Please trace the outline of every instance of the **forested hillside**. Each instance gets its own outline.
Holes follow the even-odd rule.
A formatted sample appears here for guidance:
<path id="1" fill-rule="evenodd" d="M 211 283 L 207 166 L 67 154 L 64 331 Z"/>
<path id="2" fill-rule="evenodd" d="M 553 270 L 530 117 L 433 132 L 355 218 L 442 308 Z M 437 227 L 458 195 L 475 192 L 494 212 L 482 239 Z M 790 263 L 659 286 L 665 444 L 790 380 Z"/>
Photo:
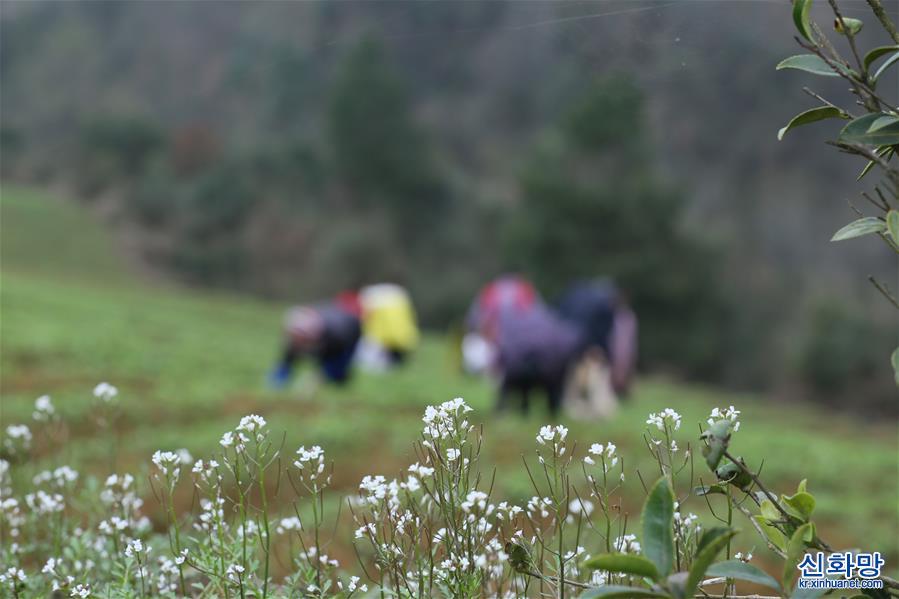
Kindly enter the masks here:
<path id="1" fill-rule="evenodd" d="M 850 217 L 858 172 L 823 146 L 810 151 L 822 130 L 798 130 L 779 143 L 775 133 L 806 100 L 796 77 L 773 70 L 780 58 L 795 52 L 783 2 L 626 2 L 54 3 L 3 2 L 1 17 L 2 177 L 64 188 L 128 237 L 123 247 L 147 268 L 186 281 L 288 300 L 319 297 L 367 281 L 393 279 L 409 285 L 426 324 L 444 328 L 459 318 L 477 286 L 496 273 L 513 268 L 533 277 L 550 298 L 572 279 L 607 274 L 623 282 L 644 322 L 644 366 L 752 388 L 800 379 L 817 397 L 839 402 L 850 381 L 864 381 L 873 391 L 858 394 L 888 402 L 895 391 L 884 355 L 890 350 L 892 314 L 850 267 L 894 280 L 893 259 L 872 239 L 831 248 L 830 234 Z M 867 354 L 853 350 L 858 338 L 874 339 Z M 850 315 L 848 305 L 864 305 L 867 320 Z"/>

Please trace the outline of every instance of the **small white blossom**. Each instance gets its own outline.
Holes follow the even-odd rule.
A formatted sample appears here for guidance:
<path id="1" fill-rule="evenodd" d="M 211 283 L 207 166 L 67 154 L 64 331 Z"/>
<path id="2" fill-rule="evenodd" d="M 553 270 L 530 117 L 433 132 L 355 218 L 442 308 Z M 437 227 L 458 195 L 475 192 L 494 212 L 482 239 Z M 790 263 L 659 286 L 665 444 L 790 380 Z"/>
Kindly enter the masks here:
<path id="1" fill-rule="evenodd" d="M 70 597 L 74 597 L 83 599 L 91 596 L 91 589 L 89 585 L 79 584 L 70 591 Z"/>
<path id="2" fill-rule="evenodd" d="M 142 541 L 139 539 L 131 539 L 126 546 L 124 553 L 126 557 L 138 556 L 142 553 L 144 549 Z"/>
<path id="3" fill-rule="evenodd" d="M 182 460 L 182 456 L 176 453 L 167 451 L 165 452 L 157 450 L 152 457 L 152 462 L 159 469 L 163 476 L 172 481 L 177 481 L 180 475 Z"/>
<path id="4" fill-rule="evenodd" d="M 118 389 L 107 382 L 101 382 L 93 389 L 93 395 L 104 402 L 108 403 L 114 399 L 118 394 Z"/>
<path id="5" fill-rule="evenodd" d="M 48 395 L 44 395 L 36 399 L 35 404 L 35 408 L 32 416 L 34 420 L 46 422 L 52 419 L 55 414 L 55 409 L 52 403 L 51 399 Z"/>
<path id="6" fill-rule="evenodd" d="M 671 408 L 667 408 L 659 413 L 651 413 L 647 419 L 646 424 L 654 426 L 664 432 L 666 424 L 670 426 L 672 430 L 679 430 L 681 423 L 681 415 Z"/>
<path id="7" fill-rule="evenodd" d="M 739 430 L 740 426 L 740 423 L 738 419 L 741 412 L 731 405 L 727 409 L 723 410 L 716 407 L 712 411 L 707 421 L 707 424 L 711 425 L 720 420 L 728 420 L 732 423 L 732 427 L 735 432 Z"/>
<path id="8" fill-rule="evenodd" d="M 9 452 L 14 454 L 20 451 L 26 451 L 31 448 L 32 434 L 28 426 L 23 424 L 9 425 L 5 431 L 5 436 L 4 445 Z"/>
<path id="9" fill-rule="evenodd" d="M 570 502 L 569 507 L 570 512 L 577 515 L 583 514 L 584 516 L 588 516 L 594 511 L 594 504 L 588 500 L 583 500 L 576 498 Z"/>
<path id="10" fill-rule="evenodd" d="M 298 531 L 302 529 L 301 522 L 299 518 L 295 516 L 291 517 L 282 518 L 276 526 L 276 534 L 284 534 L 290 531 Z"/>
<path id="11" fill-rule="evenodd" d="M 225 574 L 227 578 L 233 582 L 238 582 L 242 575 L 244 571 L 243 565 L 235 564 L 230 564 L 226 570 Z"/>

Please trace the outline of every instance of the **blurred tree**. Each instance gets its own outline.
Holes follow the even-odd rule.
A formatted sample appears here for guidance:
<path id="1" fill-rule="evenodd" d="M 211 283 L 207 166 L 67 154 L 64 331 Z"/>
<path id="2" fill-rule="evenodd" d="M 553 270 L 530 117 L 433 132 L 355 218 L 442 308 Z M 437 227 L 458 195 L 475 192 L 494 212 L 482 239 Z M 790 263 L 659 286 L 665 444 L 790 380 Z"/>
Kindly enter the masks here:
<path id="1" fill-rule="evenodd" d="M 390 217 L 398 237 L 413 246 L 426 239 L 429 231 L 440 225 L 447 209 L 447 191 L 441 181 L 424 135 L 412 118 L 409 99 L 400 79 L 389 63 L 384 46 L 374 37 L 367 37 L 349 52 L 336 82 L 330 110 L 331 137 L 334 153 L 336 178 L 350 192 L 352 203 L 365 210 L 384 210 Z"/>
<path id="2" fill-rule="evenodd" d="M 95 159 L 112 165 L 120 176 L 133 177 L 139 174 L 150 158 L 164 147 L 165 139 L 162 129 L 150 120 L 135 116 L 110 116 L 94 118 L 85 126 L 82 137 L 82 143 L 86 152 L 93 155 Z"/>
<path id="3" fill-rule="evenodd" d="M 853 313 L 851 309 L 831 301 L 814 306 L 811 312 L 807 331 L 802 340 L 799 358 L 799 367 L 803 380 L 811 384 L 818 393 L 837 394 L 845 389 L 852 383 L 876 373 L 880 357 L 876 341 L 884 338 L 869 321 Z"/>
<path id="4" fill-rule="evenodd" d="M 630 79 L 619 75 L 598 80 L 571 108 L 559 128 L 536 151 L 521 177 L 523 201 L 510 215 L 506 232 L 507 261 L 512 268 L 528 272 L 549 295 L 560 293 L 573 280 L 611 275 L 627 292 L 641 320 L 641 352 L 648 363 L 676 365 L 691 375 L 716 376 L 722 364 L 723 331 L 721 324 L 725 306 L 716 277 L 716 258 L 710 247 L 681 227 L 682 196 L 653 172 L 649 142 L 643 128 L 642 95 Z"/>

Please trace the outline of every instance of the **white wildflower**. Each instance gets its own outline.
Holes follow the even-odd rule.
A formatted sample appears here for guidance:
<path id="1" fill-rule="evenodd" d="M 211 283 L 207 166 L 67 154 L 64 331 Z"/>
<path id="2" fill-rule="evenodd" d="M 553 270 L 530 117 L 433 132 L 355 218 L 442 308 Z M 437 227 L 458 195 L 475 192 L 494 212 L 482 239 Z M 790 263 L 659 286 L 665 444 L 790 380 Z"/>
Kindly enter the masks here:
<path id="1" fill-rule="evenodd" d="M 4 441 L 4 445 L 9 452 L 14 454 L 20 451 L 26 451 L 31 448 L 32 434 L 28 426 L 23 424 L 17 425 L 10 425 L 6 428 L 5 433 L 6 437 Z"/>
<path id="2" fill-rule="evenodd" d="M 664 431 L 667 423 L 671 430 L 679 430 L 681 423 L 681 415 L 671 408 L 665 408 L 661 413 L 651 413 L 647 419 L 646 424 L 654 426 L 660 431 Z"/>
<path id="3" fill-rule="evenodd" d="M 83 599 L 91 596 L 91 590 L 90 585 L 79 584 L 70 591 L 70 597 L 75 597 Z"/>
<path id="4" fill-rule="evenodd" d="M 299 518 L 295 516 L 291 517 L 282 518 L 276 526 L 276 534 L 282 535 L 291 531 L 298 531 L 302 529 L 301 522 Z"/>
<path id="5" fill-rule="evenodd" d="M 36 399 L 34 411 L 32 416 L 35 421 L 45 422 L 51 420 L 55 414 L 55 409 L 52 403 L 50 396 L 44 395 Z"/>
<path id="6" fill-rule="evenodd" d="M 107 403 L 113 400 L 118 394 L 118 389 L 107 382 L 101 382 L 93 389 L 93 395 L 97 398 Z"/>
<path id="7" fill-rule="evenodd" d="M 574 514 L 588 516 L 594 511 L 594 504 L 590 501 L 576 498 L 569 503 L 569 511 Z"/>
<path id="8" fill-rule="evenodd" d="M 711 412 L 707 422 L 710 426 L 716 422 L 722 420 L 729 420 L 732 424 L 732 428 L 735 432 L 739 430 L 740 426 L 739 418 L 741 411 L 737 409 L 732 405 L 727 408 L 728 409 L 722 410 L 716 407 Z"/>

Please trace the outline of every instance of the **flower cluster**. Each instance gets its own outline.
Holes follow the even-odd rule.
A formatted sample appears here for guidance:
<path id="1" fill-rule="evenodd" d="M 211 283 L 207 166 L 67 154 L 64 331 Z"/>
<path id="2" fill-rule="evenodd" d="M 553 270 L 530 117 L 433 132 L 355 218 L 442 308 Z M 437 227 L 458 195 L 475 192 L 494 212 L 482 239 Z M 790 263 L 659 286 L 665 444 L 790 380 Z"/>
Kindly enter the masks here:
<path id="1" fill-rule="evenodd" d="M 32 416 L 35 421 L 42 422 L 47 422 L 55 418 L 56 412 L 49 395 L 44 395 L 36 399 L 34 409 Z"/>
<path id="2" fill-rule="evenodd" d="M 63 465 L 53 470 L 46 470 L 39 473 L 33 477 L 32 481 L 37 486 L 45 483 L 49 483 L 54 486 L 60 488 L 64 488 L 69 486 L 76 482 L 79 476 L 79 473 L 67 465 Z"/>
<path id="3" fill-rule="evenodd" d="M 723 410 L 716 407 L 712 410 L 706 424 L 711 425 L 720 420 L 729 420 L 732 424 L 732 431 L 738 431 L 740 427 L 739 417 L 742 412 L 731 405 L 727 409 Z"/>
<path id="4" fill-rule="evenodd" d="M 473 410 L 461 398 L 455 399 L 445 402 L 436 407 L 428 406 L 422 419 L 425 424 L 423 434 L 431 439 L 449 439 L 468 434 L 472 428 L 464 416 Z"/>
<path id="5" fill-rule="evenodd" d="M 157 450 L 152 457 L 152 462 L 158 469 L 163 478 L 175 484 L 180 477 L 182 463 L 182 457 L 179 453 L 168 451 L 161 451 Z M 190 457 L 188 453 L 187 457 L 189 462 Z"/>
<path id="6" fill-rule="evenodd" d="M 666 427 L 671 431 L 675 431 L 679 429 L 681 425 L 681 414 L 670 408 L 665 408 L 662 412 L 649 414 L 646 424 L 654 426 L 660 431 L 665 431 Z"/>
<path id="7" fill-rule="evenodd" d="M 165 483 L 163 494 L 151 478 L 154 494 L 170 521 L 166 536 L 153 531 L 133 475 L 112 473 L 98 491 L 96 481 L 63 464 L 38 471 L 22 459 L 0 460 L 0 530 L 4 535 L 0 588 L 10 596 L 188 596 L 196 590 L 210 596 L 280 596 L 284 593 L 344 599 L 371 590 L 393 596 L 476 596 L 519 597 L 534 593 L 536 577 L 543 593 L 557 595 L 561 579 L 574 588 L 633 582 L 627 575 L 584 569 L 589 550 L 641 554 L 641 542 L 631 533 L 618 488 L 624 480 L 624 460 L 614 442 L 593 443 L 580 453 L 564 425 L 542 425 L 535 437 L 539 470 L 527 466 L 534 493 L 523 505 L 492 500 L 493 481 L 478 468 L 482 437 L 469 420 L 470 407 L 459 398 L 425 409 L 421 441 L 414 445 L 415 461 L 396 477 L 365 474 L 349 503 L 355 529 L 354 542 L 370 583 L 343 571 L 325 535 L 331 507 L 324 494 L 332 478 L 322 446 L 301 445 L 284 465 L 270 439 L 264 417 L 249 414 L 221 438 L 219 453 L 195 461 L 186 449 L 153 452 L 151 476 Z M 667 476 L 679 480 L 670 458 L 678 449 L 672 433 L 680 428 L 681 416 L 672 409 L 649 415 L 647 446 Z M 674 527 L 678 557 L 688 565 L 702 534 L 698 517 L 675 504 Z M 198 500 L 185 515 L 176 492 L 184 466 L 189 466 Z M 3 447 L 22 451 L 30 445 L 32 432 L 25 424 L 7 427 Z M 35 401 L 34 420 L 45 424 L 58 417 L 48 396 Z M 272 511 L 283 496 L 286 479 L 295 491 L 293 514 Z M 102 382 L 94 393 L 105 405 L 118 395 L 114 387 Z M 709 420 L 726 419 L 738 426 L 739 410 L 713 410 Z M 271 572 L 270 563 L 293 565 L 282 584 Z M 94 514 L 78 514 L 76 508 L 94 503 Z M 30 481 L 34 487 L 18 493 L 15 486 Z M 748 562 L 752 554 L 736 553 L 735 558 Z M 34 434 L 43 443 L 41 424 Z"/>
<path id="8" fill-rule="evenodd" d="M 106 382 L 101 382 L 93 389 L 93 396 L 105 403 L 111 403 L 118 395 L 118 389 L 112 385 Z"/>
<path id="9" fill-rule="evenodd" d="M 27 452 L 31 449 L 32 434 L 28 426 L 23 424 L 10 425 L 6 428 L 3 446 L 11 455 L 19 455 Z"/>
<path id="10" fill-rule="evenodd" d="M 588 455 L 583 458 L 583 462 L 589 466 L 595 465 L 597 460 L 601 461 L 603 468 L 603 472 L 606 472 L 618 465 L 619 459 L 616 453 L 617 446 L 609 441 L 607 444 L 593 443 L 588 450 Z"/>
<path id="11" fill-rule="evenodd" d="M 300 479 L 307 485 L 312 485 L 316 490 L 320 484 L 327 486 L 330 482 L 330 474 L 322 479 L 326 468 L 324 451 L 319 445 L 315 445 L 307 449 L 303 445 L 297 450 L 295 459 L 293 465 L 298 469 Z"/>

